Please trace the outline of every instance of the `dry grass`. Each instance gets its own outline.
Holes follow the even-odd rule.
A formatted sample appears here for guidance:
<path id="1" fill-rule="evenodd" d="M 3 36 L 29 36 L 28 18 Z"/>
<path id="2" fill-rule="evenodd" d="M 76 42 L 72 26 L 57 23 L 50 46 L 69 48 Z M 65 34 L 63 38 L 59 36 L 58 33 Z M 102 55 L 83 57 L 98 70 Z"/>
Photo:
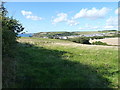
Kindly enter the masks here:
<path id="1" fill-rule="evenodd" d="M 67 46 L 72 47 L 79 47 L 86 48 L 90 48 L 97 49 L 95 48 L 100 49 L 104 49 L 109 48 L 114 49 L 118 49 L 118 46 L 107 46 L 99 45 L 95 45 L 81 44 L 68 41 L 59 40 L 53 39 L 34 39 L 30 38 L 32 39 L 28 38 L 22 38 L 17 40 L 19 41 L 17 42 L 23 42 L 32 44 L 41 45 L 42 44 L 43 46 L 43 44 L 48 46 L 51 45 Z M 102 41 L 106 41 L 110 43 L 115 42 L 112 44 L 118 43 L 117 40 L 117 38 L 108 38 L 110 39 L 105 39 Z"/>
<path id="2" fill-rule="evenodd" d="M 107 38 L 103 39 L 98 39 L 90 40 L 90 43 L 94 42 L 99 41 L 106 43 L 109 45 L 119 45 L 118 40 L 120 39 L 118 38 Z"/>

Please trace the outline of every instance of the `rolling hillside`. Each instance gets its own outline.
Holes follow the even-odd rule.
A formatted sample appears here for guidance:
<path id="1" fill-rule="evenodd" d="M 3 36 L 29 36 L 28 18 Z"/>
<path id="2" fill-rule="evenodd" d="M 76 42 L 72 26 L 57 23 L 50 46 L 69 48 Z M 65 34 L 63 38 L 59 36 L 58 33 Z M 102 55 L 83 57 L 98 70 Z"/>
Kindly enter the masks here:
<path id="1" fill-rule="evenodd" d="M 17 53 L 15 55 L 15 59 L 17 60 L 16 77 L 15 83 L 10 87 L 22 87 L 27 88 L 25 87 L 34 88 L 117 88 L 118 86 L 118 72 L 119 74 L 118 67 L 118 51 L 117 47 L 113 46 L 105 46 L 89 45 L 77 44 L 69 41 L 61 40 L 50 39 L 32 38 L 21 38 L 17 41 L 19 41 L 17 49 L 15 49 Z"/>

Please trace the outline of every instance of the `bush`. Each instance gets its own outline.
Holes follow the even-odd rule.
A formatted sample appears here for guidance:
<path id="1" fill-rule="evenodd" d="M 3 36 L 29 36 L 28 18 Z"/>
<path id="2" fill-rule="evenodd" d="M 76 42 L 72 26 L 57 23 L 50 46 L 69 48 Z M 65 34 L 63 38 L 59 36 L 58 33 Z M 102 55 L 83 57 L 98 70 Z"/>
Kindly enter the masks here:
<path id="1" fill-rule="evenodd" d="M 91 38 L 92 40 L 95 39 L 102 39 L 106 37 L 103 36 L 95 36 L 91 37 L 88 38 Z"/>
<path id="2" fill-rule="evenodd" d="M 104 43 L 100 41 L 97 41 L 92 43 L 94 45 L 109 45 L 106 43 Z"/>
<path id="3" fill-rule="evenodd" d="M 88 37 L 76 37 L 78 38 L 73 38 L 69 39 L 70 41 L 83 44 L 90 44 L 89 39 Z"/>
<path id="4" fill-rule="evenodd" d="M 4 7 L 2 2 L 2 4 L 0 8 L 1 12 L 2 10 L 2 14 L 0 14 L 0 21 L 3 21 L 1 22 L 2 24 L 2 28 L 0 30 L 2 30 L 2 50 L 3 54 L 5 53 L 9 53 L 8 52 L 13 46 L 15 46 L 16 41 L 18 33 L 19 33 L 24 30 L 24 29 L 20 23 L 15 19 L 12 18 L 14 17 L 10 17 L 6 16 L 7 12 L 7 11 Z"/>
<path id="5" fill-rule="evenodd" d="M 90 39 L 86 37 L 82 37 L 81 39 L 80 37 L 80 43 L 85 44 L 90 44 L 89 40 Z"/>

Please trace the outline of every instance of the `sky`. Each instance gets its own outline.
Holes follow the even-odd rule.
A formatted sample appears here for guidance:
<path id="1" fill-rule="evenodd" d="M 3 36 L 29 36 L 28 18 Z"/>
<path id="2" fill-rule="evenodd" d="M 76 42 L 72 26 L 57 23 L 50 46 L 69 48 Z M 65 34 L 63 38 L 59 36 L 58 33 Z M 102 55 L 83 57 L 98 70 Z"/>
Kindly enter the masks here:
<path id="1" fill-rule="evenodd" d="M 3 0 L 1 1 L 14 2 L 119 2 L 119 0 Z"/>
<path id="2" fill-rule="evenodd" d="M 68 31 L 72 32 L 73 31 L 92 31 L 105 30 L 118 29 L 118 3 L 116 2 L 7 2 L 5 5 L 9 13 L 8 12 L 8 16 L 12 16 L 16 19 L 22 24 L 25 29 L 24 31 L 28 31 L 28 33 L 47 32 Z"/>

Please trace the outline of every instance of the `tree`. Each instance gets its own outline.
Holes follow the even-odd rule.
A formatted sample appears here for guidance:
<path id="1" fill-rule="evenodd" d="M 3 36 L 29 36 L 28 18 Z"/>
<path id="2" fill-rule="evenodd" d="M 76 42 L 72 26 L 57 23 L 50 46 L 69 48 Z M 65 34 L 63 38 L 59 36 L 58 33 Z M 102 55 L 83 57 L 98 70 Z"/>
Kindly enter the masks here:
<path id="1" fill-rule="evenodd" d="M 0 7 L 1 5 L 0 10 L 1 11 L 0 18 L 2 19 L 0 19 L 2 23 L 2 47 L 3 55 L 5 52 L 6 54 L 8 50 L 12 48 L 12 45 L 13 47 L 16 43 L 16 41 L 18 33 L 19 33 L 24 30 L 24 27 L 20 24 L 18 20 L 17 20 L 12 17 L 8 17 L 7 14 L 8 12 L 4 6 L 4 3 L 1 3 Z"/>

